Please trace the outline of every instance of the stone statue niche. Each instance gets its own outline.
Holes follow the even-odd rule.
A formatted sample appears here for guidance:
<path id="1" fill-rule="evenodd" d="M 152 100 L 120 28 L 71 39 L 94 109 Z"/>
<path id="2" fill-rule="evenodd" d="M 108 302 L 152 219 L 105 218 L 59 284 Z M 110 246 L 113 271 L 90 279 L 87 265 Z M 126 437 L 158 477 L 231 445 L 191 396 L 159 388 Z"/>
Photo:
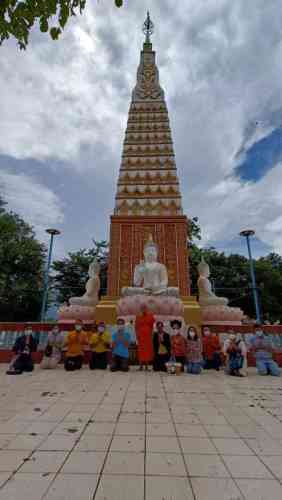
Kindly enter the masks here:
<path id="1" fill-rule="evenodd" d="M 72 297 L 69 301 L 70 305 L 91 306 L 96 306 L 99 300 L 100 283 L 100 279 L 99 275 L 100 271 L 100 265 L 96 258 L 89 264 L 88 274 L 89 278 L 87 282 L 85 287 L 86 291 L 82 297 Z"/>
<path id="2" fill-rule="evenodd" d="M 198 286 L 199 296 L 199 304 L 202 306 L 208 306 L 213 305 L 211 306 L 219 305 L 228 306 L 228 298 L 218 297 L 213 293 L 211 283 L 209 279 L 210 273 L 210 269 L 208 265 L 202 257 L 202 259 L 198 266 L 199 277 L 197 282 Z"/>
<path id="3" fill-rule="evenodd" d="M 123 297 L 138 295 L 146 295 L 161 296 L 166 295 L 168 296 L 179 297 L 179 289 L 175 287 L 168 287 L 168 275 L 166 266 L 158 262 L 158 248 L 151 235 L 150 236 L 148 241 L 144 247 L 144 260 L 135 266 L 134 272 L 133 287 L 124 287 L 121 293 Z"/>

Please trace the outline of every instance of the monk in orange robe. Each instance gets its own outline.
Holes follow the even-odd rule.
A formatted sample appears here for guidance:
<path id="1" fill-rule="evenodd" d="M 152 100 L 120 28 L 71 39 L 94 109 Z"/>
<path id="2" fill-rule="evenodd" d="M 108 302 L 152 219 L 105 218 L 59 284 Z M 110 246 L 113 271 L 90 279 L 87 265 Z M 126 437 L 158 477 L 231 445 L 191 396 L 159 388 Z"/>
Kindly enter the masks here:
<path id="1" fill-rule="evenodd" d="M 136 334 L 138 345 L 138 358 L 140 366 L 140 370 L 142 370 L 144 365 L 146 370 L 148 369 L 148 364 L 152 362 L 154 356 L 152 335 L 153 333 L 153 328 L 155 320 L 153 314 L 149 312 L 145 304 L 141 309 L 141 314 L 136 316 L 135 326 Z"/>

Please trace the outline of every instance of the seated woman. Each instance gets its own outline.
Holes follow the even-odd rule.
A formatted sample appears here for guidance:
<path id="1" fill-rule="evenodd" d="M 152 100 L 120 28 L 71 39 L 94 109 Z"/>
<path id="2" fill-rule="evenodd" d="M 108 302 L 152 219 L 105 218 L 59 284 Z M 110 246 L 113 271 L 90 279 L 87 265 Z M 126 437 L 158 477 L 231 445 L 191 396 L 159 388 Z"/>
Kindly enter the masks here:
<path id="1" fill-rule="evenodd" d="M 64 338 L 59 329 L 58 325 L 55 325 L 50 333 L 49 332 L 47 343 L 42 361 L 41 360 L 40 368 L 45 369 L 55 369 L 61 361 L 62 355 L 62 350 L 64 342 Z"/>
<path id="2" fill-rule="evenodd" d="M 181 363 L 183 368 L 186 364 L 187 346 L 187 341 L 181 333 L 181 329 L 182 325 L 181 321 L 177 320 L 173 320 L 170 324 L 173 331 L 173 334 L 171 340 L 171 348 L 172 354 L 174 357 L 177 363 Z"/>
<path id="3" fill-rule="evenodd" d="M 171 348 L 170 335 L 164 331 L 164 325 L 162 321 L 158 321 L 156 325 L 157 331 L 154 333 L 153 340 L 154 353 L 153 368 L 154 371 L 161 371 L 166 372 L 166 364 L 169 360 L 171 355 Z"/>
<path id="4" fill-rule="evenodd" d="M 259 375 L 281 376 L 281 370 L 277 363 L 273 360 L 273 353 L 274 349 L 271 338 L 258 326 L 256 330 L 255 335 L 251 340 L 251 350 L 254 354 L 256 359 L 256 364 L 257 370 Z"/>
<path id="5" fill-rule="evenodd" d="M 200 374 L 202 367 L 202 349 L 201 342 L 199 338 L 195 327 L 189 326 L 187 334 L 187 373 L 196 374 Z"/>
<path id="6" fill-rule="evenodd" d="M 16 375 L 21 374 L 24 372 L 32 372 L 34 368 L 34 365 L 32 357 L 32 352 L 35 352 L 37 349 L 37 343 L 32 334 L 32 330 L 30 326 L 26 326 L 25 329 L 24 334 L 17 338 L 13 347 L 13 352 L 15 353 L 15 357 L 12 360 L 9 368 L 6 373 Z"/>
<path id="7" fill-rule="evenodd" d="M 131 340 L 130 334 L 125 326 L 125 322 L 123 318 L 117 318 L 117 326 L 114 331 L 112 337 L 112 359 L 111 372 L 119 371 L 126 372 L 129 370 L 129 347 Z"/>
<path id="8" fill-rule="evenodd" d="M 227 371 L 230 375 L 242 377 L 243 375 L 239 372 L 243 364 L 243 356 L 242 349 L 240 345 L 240 341 L 237 341 L 235 334 L 230 334 L 227 345 L 226 344 L 225 350 L 227 357 Z"/>
<path id="9" fill-rule="evenodd" d="M 108 353 L 110 349 L 111 337 L 110 333 L 106 329 L 106 323 L 101 321 L 98 325 L 97 331 L 92 334 L 89 340 L 89 344 L 92 351 L 90 360 L 89 365 L 90 370 L 99 369 L 103 370 L 107 369 L 108 363 Z"/>
<path id="10" fill-rule="evenodd" d="M 81 369 L 83 362 L 84 348 L 87 343 L 87 336 L 83 329 L 83 322 L 80 320 L 76 320 L 75 327 L 74 331 L 70 331 L 67 336 L 65 343 L 67 350 L 65 354 L 65 358 L 64 365 L 66 371 L 72 371 Z"/>
<path id="11" fill-rule="evenodd" d="M 210 331 L 209 327 L 205 326 L 203 329 L 203 338 L 202 342 L 203 346 L 203 350 L 204 368 L 207 369 L 214 369 L 218 372 L 222 363 L 221 360 L 221 345 L 218 336 Z"/>

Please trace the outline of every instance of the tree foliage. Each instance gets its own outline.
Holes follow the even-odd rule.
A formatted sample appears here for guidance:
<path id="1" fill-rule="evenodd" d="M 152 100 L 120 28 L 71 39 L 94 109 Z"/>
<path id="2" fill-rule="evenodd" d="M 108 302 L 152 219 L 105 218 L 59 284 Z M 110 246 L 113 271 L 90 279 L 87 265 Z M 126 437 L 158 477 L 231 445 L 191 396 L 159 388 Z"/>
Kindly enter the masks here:
<path id="1" fill-rule="evenodd" d="M 38 24 L 42 33 L 49 33 L 53 40 L 57 40 L 64 29 L 70 17 L 82 13 L 86 5 L 86 0 L 0 0 L 0 45 L 12 36 L 17 40 L 20 48 L 25 49 L 28 44 L 30 31 L 34 25 Z M 121 0 L 113 0 L 117 7 L 122 7 L 123 1 Z"/>
<path id="2" fill-rule="evenodd" d="M 52 267 L 55 273 L 52 279 L 52 287 L 56 294 L 59 303 L 64 303 L 68 301 L 71 296 L 82 296 L 85 292 L 85 285 L 87 281 L 89 265 L 96 257 L 100 263 L 101 267 L 100 277 L 101 281 L 101 294 L 105 294 L 107 286 L 107 268 L 108 246 L 107 241 L 99 241 L 93 240 L 93 247 L 90 249 L 82 249 L 76 252 L 70 252 L 66 258 L 54 261 Z"/>
<path id="3" fill-rule="evenodd" d="M 0 312 L 0 319 L 3 321 L 21 321 L 34 320 L 38 318 L 40 311 L 42 296 L 42 282 L 45 257 L 45 246 L 36 240 L 33 229 L 17 215 L 11 212 L 5 211 L 3 201 L 0 200 Z"/>

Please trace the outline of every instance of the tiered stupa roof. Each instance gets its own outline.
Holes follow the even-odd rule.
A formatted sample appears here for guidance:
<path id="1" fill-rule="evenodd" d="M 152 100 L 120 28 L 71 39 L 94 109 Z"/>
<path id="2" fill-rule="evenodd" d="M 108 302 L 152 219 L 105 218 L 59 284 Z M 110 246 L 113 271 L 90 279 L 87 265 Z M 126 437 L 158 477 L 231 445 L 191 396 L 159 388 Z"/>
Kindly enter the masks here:
<path id="1" fill-rule="evenodd" d="M 164 92 L 159 83 L 159 75 L 155 60 L 155 53 L 152 49 L 150 38 L 153 26 L 148 13 L 144 26 L 146 38 L 143 48 L 137 73 L 137 83 L 133 91 L 123 149 L 122 159 L 116 196 L 115 215 L 132 216 L 169 216 L 182 215 L 182 205 L 170 127 L 167 107 L 165 100 Z"/>

